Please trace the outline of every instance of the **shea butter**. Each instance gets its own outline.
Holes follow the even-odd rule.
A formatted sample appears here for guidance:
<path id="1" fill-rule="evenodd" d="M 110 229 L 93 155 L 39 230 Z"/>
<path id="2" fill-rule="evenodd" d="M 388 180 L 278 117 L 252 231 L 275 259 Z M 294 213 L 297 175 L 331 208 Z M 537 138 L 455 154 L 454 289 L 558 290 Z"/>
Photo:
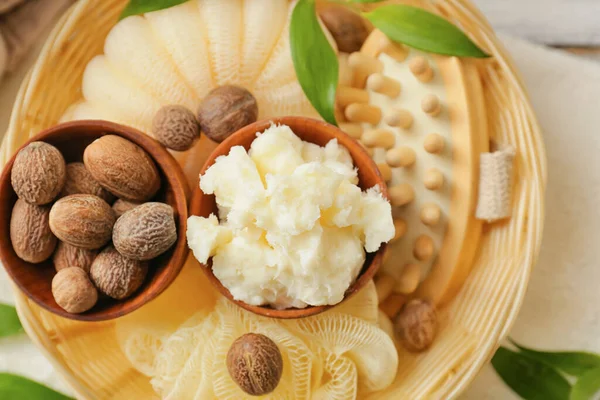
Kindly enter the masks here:
<path id="1" fill-rule="evenodd" d="M 364 263 L 367 252 L 376 252 L 381 245 L 394 237 L 394 228 L 390 204 L 381 194 L 379 187 L 374 187 L 364 192 L 358 186 L 358 176 L 349 152 L 334 139 L 323 147 L 303 141 L 286 125 L 274 125 L 258 135 L 247 152 L 242 146 L 232 147 L 227 155 L 219 157 L 200 179 L 200 188 L 206 194 L 214 194 L 218 208 L 218 217 L 211 214 L 208 218 L 193 216 L 189 218 L 187 236 L 189 245 L 198 261 L 206 264 L 211 256 L 213 273 L 230 292 L 234 299 L 253 305 L 269 305 L 279 309 L 283 308 L 338 304 L 343 298 L 345 292 L 357 277 Z"/>

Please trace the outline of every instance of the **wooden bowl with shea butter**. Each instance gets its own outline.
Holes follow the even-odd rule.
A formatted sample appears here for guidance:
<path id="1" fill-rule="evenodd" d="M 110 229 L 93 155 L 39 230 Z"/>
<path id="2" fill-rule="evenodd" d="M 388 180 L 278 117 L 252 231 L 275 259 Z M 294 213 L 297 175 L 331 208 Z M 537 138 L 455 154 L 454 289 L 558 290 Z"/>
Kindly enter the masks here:
<path id="1" fill-rule="evenodd" d="M 178 239 L 169 250 L 148 262 L 148 272 L 142 285 L 134 294 L 123 300 L 115 300 L 101 295 L 95 306 L 82 314 L 72 314 L 62 309 L 55 301 L 52 291 L 52 279 L 56 273 L 52 258 L 37 264 L 28 263 L 18 257 L 11 243 L 10 234 L 11 213 L 17 200 L 17 196 L 11 184 L 11 173 L 17 152 L 6 164 L 0 178 L 0 213 L 3 217 L 0 227 L 0 258 L 4 267 L 17 287 L 34 302 L 48 311 L 66 318 L 83 321 L 102 321 L 121 317 L 138 309 L 158 296 L 173 282 L 179 273 L 187 257 L 188 249 L 185 236 L 188 215 L 186 195 L 189 191 L 184 174 L 176 161 L 166 149 L 156 141 L 143 133 L 132 128 L 105 121 L 90 120 L 72 122 L 58 125 L 42 132 L 29 140 L 21 149 L 33 142 L 44 142 L 55 146 L 62 154 L 66 163 L 82 161 L 85 148 L 97 139 L 106 135 L 115 135 L 123 138 L 142 148 L 151 158 L 159 173 L 161 185 L 157 193 L 151 200 L 165 203 L 173 207 Z"/>
<path id="2" fill-rule="evenodd" d="M 383 197 L 388 198 L 387 188 L 377 166 L 358 142 L 334 126 L 324 122 L 304 117 L 281 117 L 256 122 L 243 128 L 232 135 L 218 146 L 208 158 L 202 169 L 201 174 L 205 173 L 208 168 L 213 165 L 219 156 L 227 155 L 233 146 L 242 146 L 248 151 L 258 132 L 263 132 L 273 124 L 287 125 L 301 140 L 324 146 L 331 140 L 335 139 L 348 150 L 358 171 L 359 186 L 363 191 L 379 184 Z M 338 305 L 310 306 L 303 308 L 290 308 L 278 310 L 268 306 L 254 306 L 234 299 L 230 292 L 219 280 L 212 271 L 212 259 L 205 265 L 200 266 L 210 281 L 219 292 L 232 302 L 241 307 L 256 314 L 269 317 L 285 319 L 303 318 L 321 313 Z M 359 291 L 374 277 L 382 262 L 387 247 L 384 242 L 376 253 L 366 253 L 366 260 L 357 278 L 346 291 L 342 303 Z M 200 188 L 196 186 L 190 205 L 190 215 L 208 217 L 212 214 L 218 215 L 215 196 L 204 194 Z"/>

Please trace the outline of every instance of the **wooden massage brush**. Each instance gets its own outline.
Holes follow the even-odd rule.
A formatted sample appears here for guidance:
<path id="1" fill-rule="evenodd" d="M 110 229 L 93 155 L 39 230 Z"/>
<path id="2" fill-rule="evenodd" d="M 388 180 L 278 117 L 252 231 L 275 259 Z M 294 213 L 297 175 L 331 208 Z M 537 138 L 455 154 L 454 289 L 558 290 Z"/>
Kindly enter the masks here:
<path id="1" fill-rule="evenodd" d="M 377 164 L 388 185 L 396 228 L 396 235 L 376 280 L 381 309 L 392 317 L 408 299 L 414 297 L 430 299 L 437 305 L 443 304 L 453 297 L 468 275 L 476 250 L 483 223 L 475 219 L 479 173 L 479 154 L 488 151 L 489 146 L 482 88 L 476 68 L 470 60 L 428 54 L 393 43 L 380 30 L 373 30 L 359 53 L 340 54 L 340 84 L 337 95 L 337 116 L 341 129 L 362 143 Z"/>

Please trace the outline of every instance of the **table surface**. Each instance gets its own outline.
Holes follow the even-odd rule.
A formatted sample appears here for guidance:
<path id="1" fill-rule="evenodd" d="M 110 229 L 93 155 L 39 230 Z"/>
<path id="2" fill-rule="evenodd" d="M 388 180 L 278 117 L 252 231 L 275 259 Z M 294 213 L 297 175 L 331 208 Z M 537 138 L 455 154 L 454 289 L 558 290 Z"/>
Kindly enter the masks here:
<path id="1" fill-rule="evenodd" d="M 600 62 L 600 0 L 472 0 L 484 13 L 498 32 L 526 39 L 536 43 L 562 48 L 574 54 Z"/>
<path id="2" fill-rule="evenodd" d="M 600 46 L 600 1 L 596 0 L 472 0 L 490 20 L 495 29 L 501 32 L 524 38 L 534 42 L 562 46 L 574 46 L 579 47 Z"/>

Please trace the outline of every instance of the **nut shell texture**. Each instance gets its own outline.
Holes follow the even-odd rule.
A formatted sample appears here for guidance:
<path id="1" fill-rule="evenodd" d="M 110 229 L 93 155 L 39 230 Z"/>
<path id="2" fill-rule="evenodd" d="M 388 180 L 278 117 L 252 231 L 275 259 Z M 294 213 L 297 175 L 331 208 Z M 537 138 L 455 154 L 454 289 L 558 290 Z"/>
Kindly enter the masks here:
<path id="1" fill-rule="evenodd" d="M 281 353 L 276 344 L 269 337 L 259 334 L 248 333 L 242 336 L 235 341 L 228 352 L 226 361 L 229 374 L 239 387 L 245 392 L 254 396 L 261 396 L 270 393 L 275 390 L 279 383 L 283 370 L 283 361 Z"/>
<path id="2" fill-rule="evenodd" d="M 253 95 L 247 90 L 243 88 L 235 86 L 228 85 L 216 88 L 209 93 L 202 102 L 199 108 L 198 115 L 198 119 L 203 133 L 212 140 L 219 143 L 223 141 L 232 134 L 243 127 L 256 121 L 258 117 L 258 107 L 257 102 Z"/>
<path id="3" fill-rule="evenodd" d="M 109 203 L 114 200 L 114 196 L 106 190 L 96 181 L 85 167 L 84 163 L 78 162 L 66 164 L 66 182 L 60 194 L 63 197 L 76 194 L 88 194 L 97 196 Z"/>
<path id="4" fill-rule="evenodd" d="M 126 212 L 142 204 L 143 203 L 134 202 L 126 200 L 120 199 L 118 199 L 112 206 L 112 208 L 114 212 L 116 217 L 118 218 Z"/>
<path id="5" fill-rule="evenodd" d="M 115 219 L 114 213 L 110 206 L 103 200 L 96 196 L 88 195 L 71 195 L 57 201 L 53 206 L 50 212 L 50 228 L 55 235 L 62 241 L 77 247 L 88 249 L 97 249 L 102 247 L 110 240 Z"/>
<path id="6" fill-rule="evenodd" d="M 438 327 L 437 314 L 434 307 L 428 302 L 423 300 L 415 299 L 406 304 L 396 318 L 395 324 L 395 328 L 397 336 L 402 345 L 409 351 L 414 352 L 421 352 L 429 348 L 437 334 Z"/>
<path id="7" fill-rule="evenodd" d="M 49 220 L 50 206 L 38 206 L 28 203 L 23 200 L 19 199 L 15 204 L 12 212 L 10 224 L 10 237 L 13 248 L 18 257 L 27 262 L 34 263 L 39 263 L 49 258 L 53 253 L 57 243 L 57 239 L 50 229 L 49 224 Z"/>
<path id="8" fill-rule="evenodd" d="M 92 280 L 98 289 L 104 294 L 114 299 L 121 300 L 131 296 L 142 284 L 147 274 L 147 263 L 129 259 L 123 256 L 113 247 L 109 246 L 98 255 L 91 266 L 90 275 Z"/>
<path id="9" fill-rule="evenodd" d="M 98 299 L 98 293 L 96 289 L 89 279 L 87 274 L 84 270 L 74 267 L 61 270 L 54 277 L 52 283 L 52 292 L 57 304 L 67 312 L 76 314 L 85 312 L 92 308 L 96 303 Z"/>
<path id="10" fill-rule="evenodd" d="M 118 197 L 133 201 L 143 202 L 153 197 L 160 188 L 160 177 L 154 162 L 144 150 L 132 142 L 115 135 L 106 135 L 90 144 L 84 152 L 84 164 L 96 181 L 107 190 Z"/>
<path id="11" fill-rule="evenodd" d="M 119 252 L 126 257 L 137 260 L 149 260 L 155 258 L 169 249 L 177 240 L 177 231 L 174 218 L 174 213 L 172 207 L 163 203 L 152 202 L 146 203 L 131 210 L 122 215 L 117 221 L 114 227 L 113 234 L 113 241 L 114 245 Z"/>
<path id="12" fill-rule="evenodd" d="M 158 111 L 153 120 L 153 125 L 152 132 L 155 138 L 167 148 L 177 151 L 184 151 L 190 149 L 194 143 L 200 136 L 200 127 L 193 112 L 182 106 L 174 105 L 165 106 Z"/>
<path id="13" fill-rule="evenodd" d="M 66 165 L 63 157 L 59 150 L 49 144 L 42 142 L 32 142 L 20 151 L 17 155 L 11 171 L 11 183 L 18 197 L 32 204 L 41 205 L 50 203 L 58 196 L 62 189 L 66 179 Z"/>
<path id="14" fill-rule="evenodd" d="M 57 272 L 64 269 L 75 267 L 83 269 L 87 273 L 89 273 L 91 265 L 98 253 L 98 250 L 93 250 L 76 247 L 64 242 L 59 242 L 59 243 L 53 256 L 53 262 Z"/>
<path id="15" fill-rule="evenodd" d="M 368 37 L 369 33 L 363 20 L 359 15 L 351 11 L 345 7 L 337 6 L 329 6 L 318 13 L 321 19 L 329 32 L 330 32 L 336 43 L 340 52 L 352 53 L 360 50 L 363 44 Z"/>

